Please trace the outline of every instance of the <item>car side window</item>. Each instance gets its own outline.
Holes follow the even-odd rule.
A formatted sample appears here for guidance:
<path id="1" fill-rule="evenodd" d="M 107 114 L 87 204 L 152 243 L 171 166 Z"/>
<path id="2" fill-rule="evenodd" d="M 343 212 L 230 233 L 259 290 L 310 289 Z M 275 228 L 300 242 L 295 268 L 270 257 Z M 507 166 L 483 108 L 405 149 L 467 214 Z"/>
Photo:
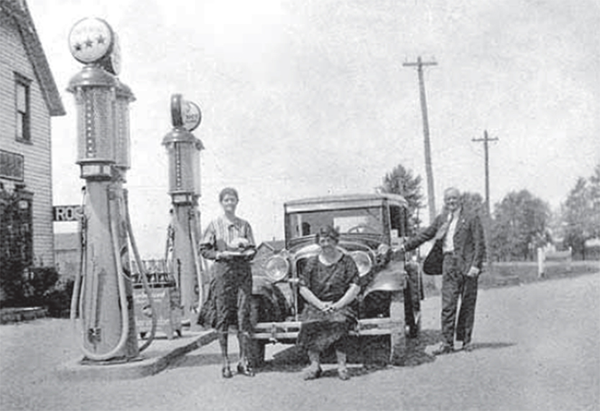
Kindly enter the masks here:
<path id="1" fill-rule="evenodd" d="M 395 205 L 390 205 L 389 210 L 390 208 L 390 220 L 391 230 L 394 230 L 398 237 L 402 237 L 406 236 L 407 219 L 407 215 L 405 211 L 402 207 Z"/>

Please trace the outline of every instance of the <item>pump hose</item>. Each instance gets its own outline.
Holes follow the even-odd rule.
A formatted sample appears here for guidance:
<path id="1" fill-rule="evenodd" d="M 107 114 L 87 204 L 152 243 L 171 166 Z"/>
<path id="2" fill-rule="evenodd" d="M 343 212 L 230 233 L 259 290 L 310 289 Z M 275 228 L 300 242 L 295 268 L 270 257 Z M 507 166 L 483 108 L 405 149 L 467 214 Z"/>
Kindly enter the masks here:
<path id="1" fill-rule="evenodd" d="M 188 227 L 189 229 L 193 255 L 194 259 L 194 264 L 197 276 L 198 285 L 199 303 L 198 311 L 202 308 L 203 299 L 203 294 L 202 273 L 200 264 L 199 259 L 195 231 L 196 225 L 192 226 L 192 221 L 195 220 L 191 212 L 188 221 Z"/>
<path id="2" fill-rule="evenodd" d="M 142 263 L 135 240 L 130 219 L 128 201 L 127 190 L 124 190 L 125 216 L 125 220 L 129 237 L 136 262 L 138 266 L 141 277 L 144 290 L 148 298 L 151 310 L 152 324 L 150 334 L 147 340 L 138 350 L 141 352 L 148 348 L 152 342 L 154 340 L 157 326 L 157 311 L 151 292 L 145 270 Z"/>
<path id="3" fill-rule="evenodd" d="M 85 254 L 87 238 L 87 227 L 85 215 L 82 215 L 80 225 L 81 230 L 80 235 L 80 245 L 81 249 L 80 254 L 80 259 L 79 270 L 76 274 L 73 288 L 70 309 L 70 319 L 73 323 L 82 312 L 78 307 L 81 299 L 80 294 L 82 287 L 82 278 L 84 269 L 86 254 Z M 85 203 L 85 193 L 82 199 L 82 211 Z"/>
<path id="4" fill-rule="evenodd" d="M 123 268 L 121 262 L 120 256 L 119 243 L 117 235 L 118 229 L 116 222 L 112 215 L 110 200 L 109 198 L 107 210 L 111 240 L 117 273 L 119 297 L 121 309 L 121 316 L 122 326 L 120 339 L 114 349 L 104 354 L 97 354 L 91 352 L 82 345 L 82 350 L 87 358 L 94 361 L 105 361 L 114 357 L 126 345 L 129 332 L 128 306 Z"/>

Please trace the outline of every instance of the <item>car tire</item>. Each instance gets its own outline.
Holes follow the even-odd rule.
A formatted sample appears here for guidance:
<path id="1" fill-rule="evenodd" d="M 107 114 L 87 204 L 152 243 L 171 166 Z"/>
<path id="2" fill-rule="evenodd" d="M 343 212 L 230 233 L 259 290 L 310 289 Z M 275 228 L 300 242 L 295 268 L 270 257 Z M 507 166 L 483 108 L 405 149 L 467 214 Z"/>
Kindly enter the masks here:
<path id="1" fill-rule="evenodd" d="M 389 308 L 390 314 L 390 319 L 393 325 L 390 330 L 390 364 L 402 364 L 406 350 L 406 340 L 404 326 L 405 317 L 404 312 L 404 297 L 402 291 L 396 291 L 391 294 L 390 304 Z"/>
<path id="2" fill-rule="evenodd" d="M 266 342 L 263 340 L 259 340 L 251 338 L 250 337 L 247 355 L 250 363 L 253 367 L 258 368 L 264 366 L 265 358 L 265 348 Z M 250 303 L 250 320 L 253 327 L 259 322 L 268 320 L 264 316 L 265 300 L 258 296 L 252 296 Z"/>
<path id="3" fill-rule="evenodd" d="M 410 338 L 417 338 L 421 328 L 420 312 L 421 306 L 420 302 L 421 298 L 421 292 L 419 270 L 407 270 L 409 277 L 407 282 L 407 286 L 404 291 L 405 331 L 406 329 L 406 336 Z"/>

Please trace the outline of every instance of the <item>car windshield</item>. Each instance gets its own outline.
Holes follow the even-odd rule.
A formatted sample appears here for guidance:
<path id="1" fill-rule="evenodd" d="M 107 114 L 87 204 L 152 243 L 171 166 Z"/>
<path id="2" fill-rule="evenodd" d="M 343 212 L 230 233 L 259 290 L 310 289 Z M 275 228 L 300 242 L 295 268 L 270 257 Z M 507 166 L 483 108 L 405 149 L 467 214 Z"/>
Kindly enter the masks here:
<path id="1" fill-rule="evenodd" d="M 362 208 L 339 210 L 322 210 L 309 212 L 293 213 L 289 215 L 289 232 L 292 238 L 296 238 L 316 234 L 320 227 L 327 225 L 333 226 L 341 233 L 358 233 L 381 234 L 383 230 L 382 217 L 382 209 L 379 207 L 371 207 L 369 208 Z"/>

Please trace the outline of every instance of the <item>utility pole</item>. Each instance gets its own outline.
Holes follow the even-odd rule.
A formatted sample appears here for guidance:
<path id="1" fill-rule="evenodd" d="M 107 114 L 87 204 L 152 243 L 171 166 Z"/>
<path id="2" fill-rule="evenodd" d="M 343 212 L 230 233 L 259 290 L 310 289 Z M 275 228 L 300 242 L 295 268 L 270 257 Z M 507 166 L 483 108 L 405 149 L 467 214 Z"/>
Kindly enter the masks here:
<path id="1" fill-rule="evenodd" d="M 430 223 L 433 222 L 436 216 L 435 203 L 434 186 L 431 156 L 429 130 L 426 98 L 423 71 L 423 66 L 433 66 L 438 64 L 434 61 L 428 62 L 423 62 L 420 56 L 419 56 L 416 62 L 409 62 L 403 63 L 403 66 L 408 67 L 417 67 L 420 90 L 420 98 L 422 114 L 424 137 L 424 143 L 425 161 L 427 181 L 428 197 L 428 204 L 430 220 Z"/>
<path id="2" fill-rule="evenodd" d="M 487 130 L 484 130 L 484 139 L 472 139 L 472 141 L 477 142 L 484 142 L 485 168 L 485 191 L 486 207 L 486 211 L 489 218 L 490 214 L 490 201 L 489 178 L 489 141 L 497 141 L 499 138 L 489 138 Z"/>

